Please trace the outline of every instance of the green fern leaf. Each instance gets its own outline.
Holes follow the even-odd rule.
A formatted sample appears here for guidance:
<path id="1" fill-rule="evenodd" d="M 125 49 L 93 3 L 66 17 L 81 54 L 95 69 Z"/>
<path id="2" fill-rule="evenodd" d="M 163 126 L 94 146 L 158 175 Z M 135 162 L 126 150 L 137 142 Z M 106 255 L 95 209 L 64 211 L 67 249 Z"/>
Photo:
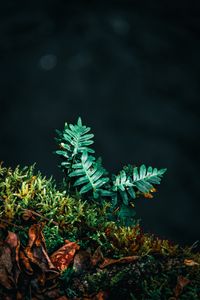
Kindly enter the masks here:
<path id="1" fill-rule="evenodd" d="M 64 130 L 62 131 L 56 130 L 57 136 L 56 140 L 59 145 L 60 150 L 58 150 L 54 152 L 63 158 L 64 158 L 64 160 L 60 165 L 62 169 L 67 169 L 69 174 L 70 171 L 71 173 L 72 168 L 72 164 L 77 163 L 81 154 L 85 151 L 89 153 L 93 153 L 96 152 L 92 149 L 87 146 L 89 146 L 93 144 L 93 140 L 91 139 L 95 136 L 93 134 L 89 133 L 90 129 L 90 127 L 86 127 L 85 125 L 82 125 L 82 121 L 80 117 L 79 117 L 76 125 L 65 123 Z"/>
<path id="2" fill-rule="evenodd" d="M 65 123 L 64 130 L 62 131 L 56 130 L 57 134 L 56 140 L 59 145 L 59 149 L 55 153 L 63 158 L 60 167 L 66 172 L 69 192 L 74 185 L 81 195 L 92 190 L 93 194 L 93 198 L 96 199 L 100 196 L 104 197 L 111 196 L 112 208 L 119 207 L 119 217 L 127 222 L 132 220 L 135 213 L 133 209 L 131 199 L 135 199 L 139 192 L 145 193 L 149 193 L 153 187 L 154 184 L 160 184 L 162 176 L 166 171 L 166 169 L 161 169 L 153 168 L 149 165 L 148 169 L 143 163 L 140 167 L 136 167 L 133 165 L 126 165 L 118 175 L 112 175 L 111 183 L 107 177 L 108 173 L 103 167 L 101 157 L 97 160 L 90 154 L 95 152 L 90 147 L 93 143 L 93 139 L 94 135 L 90 133 L 90 128 L 83 125 L 80 116 L 75 125 Z M 75 179 L 71 180 L 72 176 Z"/>
<path id="3" fill-rule="evenodd" d="M 104 177 L 105 175 L 106 177 L 109 173 L 102 165 L 102 158 L 100 157 L 94 162 L 94 166 L 96 166 L 99 170 L 103 170 Z"/>
<path id="4" fill-rule="evenodd" d="M 144 164 L 139 167 L 141 168 L 135 167 L 133 170 L 133 179 L 132 184 L 133 182 L 133 186 L 137 187 L 138 190 L 143 193 L 148 193 L 153 187 L 152 183 L 153 184 L 160 184 L 161 179 L 163 174 L 165 173 L 167 169 L 162 169 L 158 170 L 157 168 L 148 167 L 148 170 Z"/>
<path id="5" fill-rule="evenodd" d="M 128 205 L 129 201 L 129 196 L 134 199 L 136 196 L 133 187 L 133 183 L 131 182 L 131 178 L 128 176 L 124 170 L 123 170 L 114 178 L 113 185 L 113 191 L 118 192 L 121 196 L 122 200 L 125 205 Z M 116 206 L 116 195 L 112 197 L 112 201 Z"/>
<path id="6" fill-rule="evenodd" d="M 90 182 L 89 183 L 81 188 L 80 193 L 81 194 L 83 194 L 89 191 L 90 190 L 94 189 L 93 188 Z"/>
<path id="7" fill-rule="evenodd" d="M 83 194 L 91 190 L 93 190 L 93 194 L 94 198 L 98 198 L 99 193 L 100 194 L 104 194 L 105 195 L 107 191 L 105 191 L 99 188 L 101 187 L 109 181 L 109 177 L 101 177 L 104 175 L 104 171 L 102 168 L 98 169 L 98 165 L 96 163 L 95 165 L 94 157 L 90 156 L 86 150 L 82 154 L 80 163 L 73 164 L 72 167 L 74 170 L 69 175 L 70 177 L 81 176 L 81 177 L 76 180 L 73 186 L 77 186 L 85 184 L 80 190 L 80 194 Z"/>

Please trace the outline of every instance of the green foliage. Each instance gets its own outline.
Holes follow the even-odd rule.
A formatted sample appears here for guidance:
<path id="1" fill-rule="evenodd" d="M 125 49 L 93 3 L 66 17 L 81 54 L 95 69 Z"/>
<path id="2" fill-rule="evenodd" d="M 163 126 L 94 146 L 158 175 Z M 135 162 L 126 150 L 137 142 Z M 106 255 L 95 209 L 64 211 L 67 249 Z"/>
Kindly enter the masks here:
<path id="1" fill-rule="evenodd" d="M 60 282 L 62 287 L 65 292 L 65 293 L 68 297 L 73 299 L 73 298 L 78 296 L 77 291 L 73 290 L 69 287 L 74 275 L 74 272 L 73 267 L 68 267 L 68 268 L 64 270 L 61 274 L 60 278 Z"/>
<path id="2" fill-rule="evenodd" d="M 147 168 L 143 163 L 139 168 L 131 165 L 126 166 L 120 171 L 118 175 L 114 175 L 109 176 L 107 171 L 103 168 L 101 159 L 95 160 L 95 157 L 90 154 L 96 152 L 87 146 L 93 144 L 93 134 L 88 134 L 90 128 L 82 124 L 81 118 L 78 118 L 77 124 L 74 125 L 66 123 L 63 132 L 57 131 L 58 135 L 57 141 L 60 149 L 55 152 L 64 159 L 61 163 L 61 167 L 65 170 L 67 175 L 66 180 L 69 189 L 76 188 L 76 192 L 82 197 L 87 193 L 87 198 L 100 199 L 110 197 L 112 206 L 111 213 L 111 220 L 116 217 L 115 221 L 117 221 L 121 224 L 128 226 L 132 224 L 135 217 L 134 202 L 135 198 L 141 194 L 149 194 L 149 197 L 153 197 L 150 193 L 154 188 L 153 184 L 160 184 L 162 176 L 166 171 L 166 169 L 160 169 L 149 167 Z M 118 214 L 113 213 L 118 206 Z"/>
<path id="3" fill-rule="evenodd" d="M 108 255 L 112 257 L 118 257 L 130 255 L 134 255 L 138 252 L 142 245 L 142 238 L 143 236 L 139 223 L 135 223 L 134 226 L 117 226 L 115 222 L 112 222 L 107 225 L 105 232 L 106 237 L 109 242 L 108 244 L 104 243 L 103 247 L 102 248 L 107 254 Z"/>
<path id="4" fill-rule="evenodd" d="M 78 118 L 77 124 L 74 125 L 65 123 L 64 129 L 62 132 L 57 130 L 58 138 L 56 138 L 60 149 L 54 152 L 63 158 L 63 160 L 60 165 L 67 175 L 66 180 L 68 183 L 68 192 L 73 191 L 73 187 L 82 186 L 79 192 L 81 194 L 87 193 L 88 191 L 92 191 L 94 200 L 101 196 L 107 196 L 111 194 L 109 192 L 100 188 L 104 185 L 109 181 L 109 177 L 103 177 L 108 173 L 103 167 L 101 157 L 97 160 L 91 155 L 87 155 L 96 152 L 88 146 L 94 143 L 92 139 L 94 135 L 89 133 L 90 128 L 83 125 L 81 118 Z M 72 177 L 83 176 L 73 182 Z"/>
<path id="5" fill-rule="evenodd" d="M 128 199 L 135 199 L 137 191 L 144 193 L 148 193 L 149 192 L 154 188 L 152 184 L 152 183 L 156 184 L 160 184 L 161 179 L 162 175 L 166 172 L 166 169 L 157 170 L 157 168 L 148 167 L 148 170 L 144 164 L 139 167 L 141 168 L 135 167 L 134 166 L 133 171 L 131 175 L 130 172 L 130 168 L 129 168 L 126 173 L 126 169 L 124 169 L 116 176 L 114 176 L 113 186 L 112 189 L 115 193 L 113 197 L 113 205 L 117 205 L 117 191 L 121 197 L 124 204 L 124 205 L 128 205 L 130 200 Z"/>
<path id="6" fill-rule="evenodd" d="M 63 245 L 65 239 L 77 242 L 82 248 L 94 253 L 98 247 L 102 252 L 102 258 L 119 258 L 125 256 L 136 255 L 140 258 L 133 264 L 122 265 L 117 263 L 102 270 L 94 268 L 77 276 L 71 267 L 62 273 L 60 282 L 66 295 L 70 298 L 84 297 L 81 289 L 83 285 L 87 286 L 89 292 L 97 292 L 101 289 L 111 291 L 110 299 L 122 298 L 147 300 L 174 297 L 174 290 L 177 284 L 177 276 L 181 275 L 186 277 L 191 281 L 180 294 L 180 299 L 199 299 L 200 291 L 199 283 L 200 279 L 200 253 L 191 253 L 191 247 L 182 249 L 177 245 L 149 234 L 144 234 L 141 229 L 139 221 L 135 219 L 134 200 L 140 196 L 153 192 L 155 184 L 159 184 L 166 169 L 159 170 L 143 165 L 139 167 L 131 165 L 126 166 L 116 175 L 109 176 L 108 172 L 103 168 L 101 158 L 96 160 L 91 154 L 95 152 L 88 147 L 91 143 L 92 136 L 88 134 L 88 129 L 79 119 L 76 125 L 65 125 L 65 137 L 63 132 L 59 133 L 59 144 L 65 143 L 63 147 L 65 154 L 58 153 L 66 162 L 61 166 L 67 173 L 66 181 L 74 188 L 73 193 L 58 189 L 52 177 L 48 179 L 39 172 L 35 170 L 35 166 L 21 168 L 18 166 L 13 170 L 0 164 L 0 214 L 1 238 L 9 230 L 17 233 L 23 246 L 27 245 L 28 237 L 28 230 L 32 222 L 42 223 L 44 237 L 49 255 Z M 185 259 L 195 262 L 194 267 L 184 264 Z M 87 201 L 91 198 L 99 201 Z"/>
<path id="7" fill-rule="evenodd" d="M 62 281 L 62 285 L 63 283 L 66 288 L 69 283 L 74 273 L 73 267 L 69 267 L 65 269 L 61 274 L 60 279 Z"/>
<path id="8" fill-rule="evenodd" d="M 91 190 L 93 191 L 93 195 L 96 200 L 99 196 L 99 193 L 102 194 L 103 190 L 99 188 L 109 181 L 109 177 L 102 177 L 104 174 L 104 170 L 97 164 L 94 165 L 94 159 L 92 156 L 88 156 L 88 152 L 84 151 L 81 157 L 81 158 L 80 162 L 72 165 L 72 169 L 76 169 L 68 175 L 71 177 L 77 176 L 81 176 L 80 178 L 75 181 L 74 186 L 77 186 L 85 184 L 80 190 L 80 194 L 82 194 L 86 193 Z"/>
<path id="9" fill-rule="evenodd" d="M 59 231 L 59 230 L 58 226 L 46 225 L 45 225 L 43 229 L 43 232 L 46 243 L 46 245 L 48 253 L 52 253 L 64 244 L 64 240 Z"/>
<path id="10" fill-rule="evenodd" d="M 100 269 L 98 273 L 91 274 L 87 274 L 87 277 L 86 275 L 85 279 L 89 287 L 89 292 L 91 293 L 98 292 L 99 288 L 100 285 L 102 289 L 103 289 L 107 287 L 107 280 L 108 280 L 106 271 Z"/>
<path id="11" fill-rule="evenodd" d="M 133 170 L 133 181 L 132 179 L 133 186 L 137 187 L 138 190 L 143 193 L 148 193 L 153 187 L 152 183 L 155 184 L 160 184 L 161 179 L 162 175 L 166 172 L 167 168 L 158 170 L 157 168 L 148 167 L 148 170 L 144 164 L 139 168 L 135 167 Z"/>
<path id="12" fill-rule="evenodd" d="M 114 178 L 112 190 L 115 192 L 112 198 L 114 207 L 116 205 L 118 201 L 117 200 L 118 192 L 122 199 L 123 204 L 127 206 L 129 203 L 129 196 L 134 199 L 136 196 L 135 192 L 133 188 L 133 184 L 130 177 L 128 176 L 124 170 L 123 170 L 118 174 L 120 175 L 114 176 Z"/>
<path id="13" fill-rule="evenodd" d="M 109 221 L 107 217 L 110 207 L 109 203 L 102 201 L 101 206 L 93 202 L 91 203 L 78 197 L 71 197 L 67 195 L 65 191 L 58 190 L 54 181 L 52 178 L 48 179 L 35 170 L 35 166 L 20 168 L 18 165 L 16 169 L 6 168 L 0 165 L 0 216 L 1 220 L 19 225 L 23 223 L 23 227 L 19 233 L 22 241 L 26 241 L 29 221 L 24 219 L 24 214 L 30 210 L 38 215 L 34 215 L 36 222 L 42 222 L 46 224 L 43 228 L 48 251 L 51 252 L 58 248 L 63 239 L 68 239 L 82 243 L 82 239 L 85 239 L 84 248 L 91 244 L 96 247 L 102 243 L 102 237 L 95 233 L 99 231 L 103 234 L 105 227 Z M 20 229 L 11 225 L 10 230 L 15 231 Z M 55 221 L 58 225 L 53 224 Z"/>
<path id="14" fill-rule="evenodd" d="M 117 257 L 124 255 L 131 255 L 136 253 L 147 254 L 156 252 L 164 255 L 175 252 L 175 248 L 172 248 L 169 242 L 157 239 L 149 235 L 142 235 L 139 224 L 135 219 L 131 221 L 128 227 L 120 226 L 118 222 L 114 222 L 110 220 L 111 203 L 105 199 L 102 199 L 101 204 L 94 202 L 90 202 L 78 197 L 67 196 L 65 191 L 58 190 L 54 181 L 52 178 L 48 179 L 35 170 L 35 166 L 20 168 L 19 165 L 16 169 L 6 168 L 0 165 L 0 218 L 20 226 L 23 224 L 23 230 L 19 230 L 19 228 L 10 226 L 10 230 L 18 231 L 21 241 L 26 245 L 27 233 L 29 226 L 29 220 L 24 220 L 24 213 L 28 210 L 35 212 L 36 222 L 45 222 L 43 231 L 48 251 L 50 253 L 57 249 L 62 244 L 63 240 L 67 239 L 78 242 L 84 248 L 90 247 L 93 251 L 100 245 L 105 255 Z M 117 211 L 116 216 L 118 218 L 122 217 L 118 215 L 122 212 Z M 126 209 L 125 204 L 120 207 Z M 8 211 L 8 205 L 12 210 Z M 131 212 L 136 213 L 132 209 Z"/>
<path id="15" fill-rule="evenodd" d="M 122 203 L 120 206 L 120 208 L 118 214 L 120 224 L 126 226 L 130 226 L 134 224 L 136 212 L 135 211 L 129 204 L 126 205 Z"/>
<path id="16" fill-rule="evenodd" d="M 61 168 L 68 171 L 68 174 L 71 170 L 72 164 L 75 163 L 79 155 L 83 153 L 83 151 L 87 151 L 89 153 L 94 153 L 94 150 L 88 147 L 89 145 L 93 144 L 93 143 L 92 139 L 94 135 L 93 134 L 89 134 L 90 128 L 83 125 L 82 126 L 82 122 L 81 118 L 78 118 L 77 124 L 74 125 L 65 123 L 64 130 L 62 131 L 56 130 L 58 136 L 56 139 L 59 145 L 60 149 L 55 152 L 64 159 L 61 163 Z"/>

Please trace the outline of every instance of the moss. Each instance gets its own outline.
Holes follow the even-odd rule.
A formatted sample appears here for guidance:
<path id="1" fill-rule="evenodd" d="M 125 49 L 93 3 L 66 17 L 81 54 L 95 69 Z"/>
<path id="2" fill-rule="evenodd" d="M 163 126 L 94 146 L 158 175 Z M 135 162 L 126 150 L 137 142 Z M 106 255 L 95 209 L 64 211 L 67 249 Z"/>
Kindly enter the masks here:
<path id="1" fill-rule="evenodd" d="M 88 292 L 91 293 L 97 292 L 99 291 L 99 287 L 104 290 L 104 289 L 108 288 L 108 279 L 107 272 L 103 270 L 100 270 L 98 273 L 88 274 L 84 277 L 84 279 L 87 283 L 88 287 Z"/>
<path id="2" fill-rule="evenodd" d="M 168 241 L 160 239 L 156 236 L 144 233 L 138 221 L 129 227 L 121 226 L 110 220 L 109 215 L 109 203 L 104 202 L 100 205 L 94 202 L 87 202 L 75 194 L 69 195 L 63 190 L 57 188 L 53 178 L 48 179 L 35 170 L 34 166 L 22 168 L 18 167 L 13 170 L 0 165 L 0 224 L 19 234 L 21 243 L 25 245 L 27 241 L 27 233 L 31 223 L 38 222 L 43 225 L 43 231 L 49 255 L 63 244 L 65 239 L 77 242 L 84 249 L 89 249 L 93 254 L 99 245 L 104 256 L 110 258 L 118 258 L 137 254 L 141 258 L 135 263 L 114 265 L 102 270 L 94 268 L 79 275 L 74 274 L 71 266 L 66 272 L 61 275 L 61 283 L 64 293 L 71 299 L 84 296 L 85 291 L 89 294 L 96 293 L 100 290 L 109 290 L 109 299 L 148 299 L 168 299 L 174 296 L 174 290 L 177 284 L 178 275 L 189 279 L 190 283 L 184 287 L 180 294 L 180 299 L 199 299 L 200 291 L 200 253 L 194 253 L 190 247 L 183 248 Z M 193 261 L 197 264 L 192 267 L 184 263 L 185 259 Z"/>

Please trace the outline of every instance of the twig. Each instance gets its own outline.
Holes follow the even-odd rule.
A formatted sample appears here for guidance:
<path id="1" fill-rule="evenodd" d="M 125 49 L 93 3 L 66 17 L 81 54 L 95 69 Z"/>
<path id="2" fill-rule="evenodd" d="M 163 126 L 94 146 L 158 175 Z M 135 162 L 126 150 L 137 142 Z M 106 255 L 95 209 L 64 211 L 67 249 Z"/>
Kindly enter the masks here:
<path id="1" fill-rule="evenodd" d="M 48 222 L 50 222 L 57 226 L 59 226 L 59 223 L 53 220 L 51 220 L 44 216 L 39 213 L 29 209 L 23 209 L 23 211 L 26 211 L 32 213 L 32 214 L 41 218 Z"/>

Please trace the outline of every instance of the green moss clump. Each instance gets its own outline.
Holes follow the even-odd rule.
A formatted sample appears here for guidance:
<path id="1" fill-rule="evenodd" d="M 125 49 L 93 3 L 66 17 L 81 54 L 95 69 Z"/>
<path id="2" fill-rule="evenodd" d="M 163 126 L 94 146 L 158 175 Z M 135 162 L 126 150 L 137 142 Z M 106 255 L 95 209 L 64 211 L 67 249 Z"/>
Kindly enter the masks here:
<path id="1" fill-rule="evenodd" d="M 147 254 L 154 251 L 172 254 L 176 247 L 172 246 L 166 241 L 160 240 L 152 236 L 143 234 L 137 220 L 132 226 L 126 227 L 118 225 L 109 219 L 109 203 L 105 202 L 100 205 L 96 202 L 91 203 L 78 197 L 67 195 L 65 191 L 58 190 L 53 178 L 48 179 L 39 172 L 35 172 L 35 166 L 21 168 L 17 165 L 16 169 L 6 168 L 0 165 L 0 202 L 1 220 L 7 221 L 12 228 L 12 223 L 19 226 L 22 224 L 25 230 L 20 231 L 21 236 L 24 236 L 27 228 L 31 221 L 31 217 L 44 224 L 43 232 L 46 240 L 47 249 L 50 253 L 57 249 L 67 239 L 78 242 L 84 250 L 89 247 L 94 251 L 99 245 L 106 256 L 119 257 L 139 253 L 140 255 Z"/>
<path id="2" fill-rule="evenodd" d="M 191 252 L 191 248 L 182 248 L 178 245 L 174 245 L 167 240 L 163 240 L 142 231 L 138 220 L 131 226 L 123 226 L 110 220 L 109 203 L 105 202 L 99 203 L 83 200 L 77 195 L 70 196 L 63 190 L 57 188 L 53 178 L 48 179 L 35 170 L 34 166 L 22 168 L 18 167 L 13 170 L 0 164 L 0 224 L 4 224 L 10 230 L 18 233 L 22 244 L 26 245 L 28 230 L 31 224 L 36 222 L 42 224 L 48 254 L 52 253 L 64 244 L 65 239 L 77 242 L 82 249 L 89 249 L 93 254 L 99 245 L 104 257 L 117 259 L 126 256 L 137 255 L 141 258 L 135 263 L 114 265 L 102 270 L 94 268 L 77 275 L 71 265 L 61 276 L 61 285 L 65 294 L 71 299 L 83 297 L 84 293 L 93 294 L 101 290 L 109 292 L 109 299 L 123 298 L 127 299 L 168 299 L 173 296 L 177 281 L 177 277 L 181 275 L 190 280 L 190 282 L 179 295 L 181 300 L 189 299 L 194 300 L 199 299 L 200 291 L 200 254 Z M 184 263 L 185 259 L 193 261 L 197 264 L 192 268 Z"/>
<path id="3" fill-rule="evenodd" d="M 47 245 L 51 253 L 56 247 L 55 243 L 57 242 L 59 246 L 64 239 L 69 239 L 79 241 L 83 244 L 85 238 L 85 246 L 87 246 L 90 235 L 92 240 L 94 240 L 96 244 L 101 244 L 101 234 L 106 224 L 105 216 L 108 205 L 101 208 L 96 203 L 89 204 L 78 197 L 72 197 L 67 195 L 65 191 L 57 190 L 55 182 L 52 178 L 48 179 L 39 172 L 35 172 L 35 166 L 21 168 L 18 166 L 13 170 L 10 168 L 3 167 L 1 163 L 0 168 L 0 214 L 1 220 L 3 220 L 12 227 L 12 223 L 18 226 L 23 225 L 29 225 L 32 217 L 38 221 L 45 223 L 44 232 Z M 56 242 L 52 240 L 57 236 Z M 97 231 L 101 232 L 98 237 Z"/>
<path id="4" fill-rule="evenodd" d="M 40 294 L 39 298 L 44 299 L 41 294 L 41 278 L 47 286 L 44 297 L 53 297 L 64 294 L 70 299 L 98 299 L 167 300 L 171 299 L 190 300 L 200 299 L 200 253 L 194 253 L 192 247 L 181 248 L 180 246 L 150 234 L 144 233 L 136 216 L 135 207 L 135 198 L 142 197 L 151 198 L 156 190 L 154 185 L 159 185 L 166 169 L 147 167 L 143 164 L 139 167 L 132 165 L 127 165 L 117 174 L 110 174 L 103 168 L 101 158 L 97 159 L 92 155 L 96 152 L 90 146 L 93 142 L 93 134 L 89 133 L 91 128 L 84 126 L 80 117 L 75 125 L 66 123 L 62 131 L 57 131 L 57 139 L 58 148 L 56 152 L 61 158 L 60 166 L 65 176 L 62 187 L 58 189 L 53 178 L 47 178 L 35 169 L 35 165 L 22 168 L 18 165 L 14 170 L 0 165 L 0 242 L 3 246 L 9 230 L 18 234 L 17 241 L 21 248 L 21 259 L 16 256 L 32 273 L 33 255 L 34 250 L 40 258 L 42 251 L 45 256 L 44 260 L 50 262 L 49 256 L 61 247 L 62 249 L 57 252 L 55 262 L 51 256 L 54 266 L 66 267 L 65 271 L 55 272 L 60 275 L 59 280 L 52 278 L 53 292 L 49 291 L 49 283 L 42 278 L 40 272 L 40 263 L 35 259 L 34 275 L 26 278 L 25 273 L 21 274 L 27 287 L 33 287 L 34 295 Z M 0 297 L 4 298 L 7 293 L 5 283 L 9 278 L 4 271 L 4 282 L 0 289 Z M 34 232 L 33 228 L 39 228 L 39 234 Z M 35 244 L 32 250 L 27 242 Z M 8 249 L 7 259 L 11 266 Z M 72 244 L 76 246 L 77 250 L 70 248 Z M 17 292 L 15 284 L 13 292 Z M 16 258 L 13 254 L 11 259 Z M 66 247 L 62 248 L 65 243 Z"/>

